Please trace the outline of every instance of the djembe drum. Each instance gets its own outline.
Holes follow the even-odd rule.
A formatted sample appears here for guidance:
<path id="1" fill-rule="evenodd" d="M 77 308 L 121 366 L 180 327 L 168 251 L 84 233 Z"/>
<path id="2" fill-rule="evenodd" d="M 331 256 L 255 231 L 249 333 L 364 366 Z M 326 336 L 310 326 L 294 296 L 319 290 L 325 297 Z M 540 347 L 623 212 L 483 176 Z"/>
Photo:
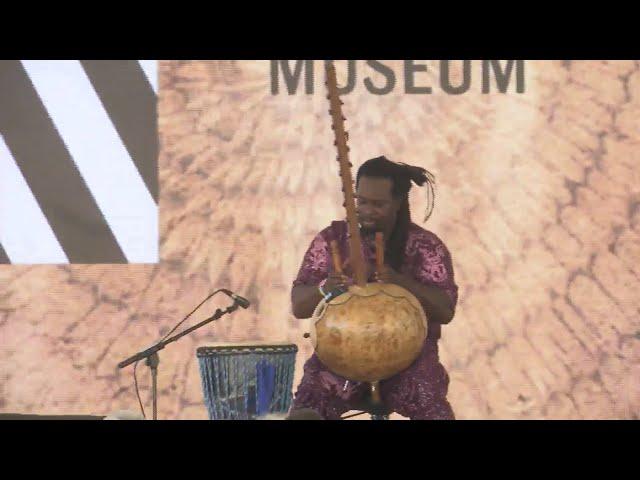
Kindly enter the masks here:
<path id="1" fill-rule="evenodd" d="M 280 345 L 222 345 L 197 348 L 197 355 L 205 403 L 211 420 L 227 420 L 252 419 L 270 413 L 288 413 L 292 400 L 292 392 L 297 346 L 292 344 Z"/>

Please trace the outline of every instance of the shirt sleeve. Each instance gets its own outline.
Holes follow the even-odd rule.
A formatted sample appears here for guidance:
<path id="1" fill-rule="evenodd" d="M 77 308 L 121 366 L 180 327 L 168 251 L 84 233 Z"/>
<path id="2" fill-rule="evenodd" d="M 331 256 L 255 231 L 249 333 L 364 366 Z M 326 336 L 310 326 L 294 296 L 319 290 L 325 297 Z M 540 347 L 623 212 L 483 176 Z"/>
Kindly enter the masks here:
<path id="1" fill-rule="evenodd" d="M 328 272 L 330 256 L 329 245 L 322 232 L 314 238 L 305 254 L 297 276 L 293 283 L 294 287 L 300 285 L 318 285 L 324 279 L 328 277 Z"/>
<path id="2" fill-rule="evenodd" d="M 440 239 L 433 235 L 433 238 L 422 238 L 418 239 L 415 246 L 417 255 L 416 256 L 418 263 L 415 272 L 415 276 L 417 281 L 426 285 L 431 285 L 436 286 L 444 290 L 451 300 L 452 308 L 455 310 L 458 298 L 458 287 L 455 281 L 451 255 L 447 248 Z"/>

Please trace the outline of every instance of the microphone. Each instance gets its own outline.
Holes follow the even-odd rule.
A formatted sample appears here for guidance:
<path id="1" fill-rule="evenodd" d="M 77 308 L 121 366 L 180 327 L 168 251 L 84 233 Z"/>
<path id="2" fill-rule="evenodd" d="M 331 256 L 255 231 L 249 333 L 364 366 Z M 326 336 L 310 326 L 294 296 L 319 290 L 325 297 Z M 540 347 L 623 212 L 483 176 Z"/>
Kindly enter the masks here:
<path id="1" fill-rule="evenodd" d="M 250 303 L 247 299 L 236 294 L 226 289 L 220 289 L 220 292 L 221 291 L 232 298 L 238 305 L 245 309 L 249 307 Z"/>

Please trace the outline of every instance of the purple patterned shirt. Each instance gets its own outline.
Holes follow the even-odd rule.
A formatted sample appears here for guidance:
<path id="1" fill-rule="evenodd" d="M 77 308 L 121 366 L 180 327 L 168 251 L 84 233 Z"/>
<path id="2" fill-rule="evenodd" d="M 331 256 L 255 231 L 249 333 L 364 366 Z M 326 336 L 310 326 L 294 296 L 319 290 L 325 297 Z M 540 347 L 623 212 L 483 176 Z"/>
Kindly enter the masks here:
<path id="1" fill-rule="evenodd" d="M 445 245 L 435 234 L 424 229 L 411 222 L 405 250 L 405 255 L 400 272 L 410 276 L 420 283 L 439 287 L 447 293 L 454 309 L 457 303 L 458 295 L 458 288 L 455 284 L 451 256 Z M 331 240 L 336 240 L 338 244 L 342 261 L 349 257 L 348 234 L 347 221 L 334 221 L 331 225 L 320 232 L 313 240 L 305 255 L 301 266 L 293 285 L 317 285 L 326 278 L 333 269 L 330 247 Z M 363 252 L 365 260 L 370 264 L 372 274 L 375 269 L 375 246 L 372 241 L 363 237 Z M 436 340 L 440 338 L 441 330 L 441 325 L 430 321 L 429 328 L 429 340 Z"/>

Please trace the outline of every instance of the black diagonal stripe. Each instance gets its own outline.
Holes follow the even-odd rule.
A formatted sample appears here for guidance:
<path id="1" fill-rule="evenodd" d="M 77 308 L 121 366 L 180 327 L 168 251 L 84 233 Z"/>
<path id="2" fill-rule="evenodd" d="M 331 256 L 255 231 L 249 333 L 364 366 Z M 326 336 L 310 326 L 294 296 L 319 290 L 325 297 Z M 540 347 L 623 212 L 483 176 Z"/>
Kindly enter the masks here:
<path id="1" fill-rule="evenodd" d="M 93 61 L 80 61 L 119 135 L 122 140 L 154 200 L 158 204 L 158 169 L 157 165 L 158 147 L 157 116 L 157 99 L 139 63 L 131 60 L 97 60 Z"/>
<path id="2" fill-rule="evenodd" d="M 7 255 L 2 246 L 2 244 L 0 244 L 0 264 L 9 264 L 11 263 Z"/>
<path id="3" fill-rule="evenodd" d="M 0 131 L 4 136 L 5 141 L 33 194 L 70 262 L 75 263 L 126 263 L 125 256 L 86 184 L 80 175 L 75 164 L 21 63 L 17 61 L 0 61 Z M 20 208 L 8 205 L 2 208 Z"/>

